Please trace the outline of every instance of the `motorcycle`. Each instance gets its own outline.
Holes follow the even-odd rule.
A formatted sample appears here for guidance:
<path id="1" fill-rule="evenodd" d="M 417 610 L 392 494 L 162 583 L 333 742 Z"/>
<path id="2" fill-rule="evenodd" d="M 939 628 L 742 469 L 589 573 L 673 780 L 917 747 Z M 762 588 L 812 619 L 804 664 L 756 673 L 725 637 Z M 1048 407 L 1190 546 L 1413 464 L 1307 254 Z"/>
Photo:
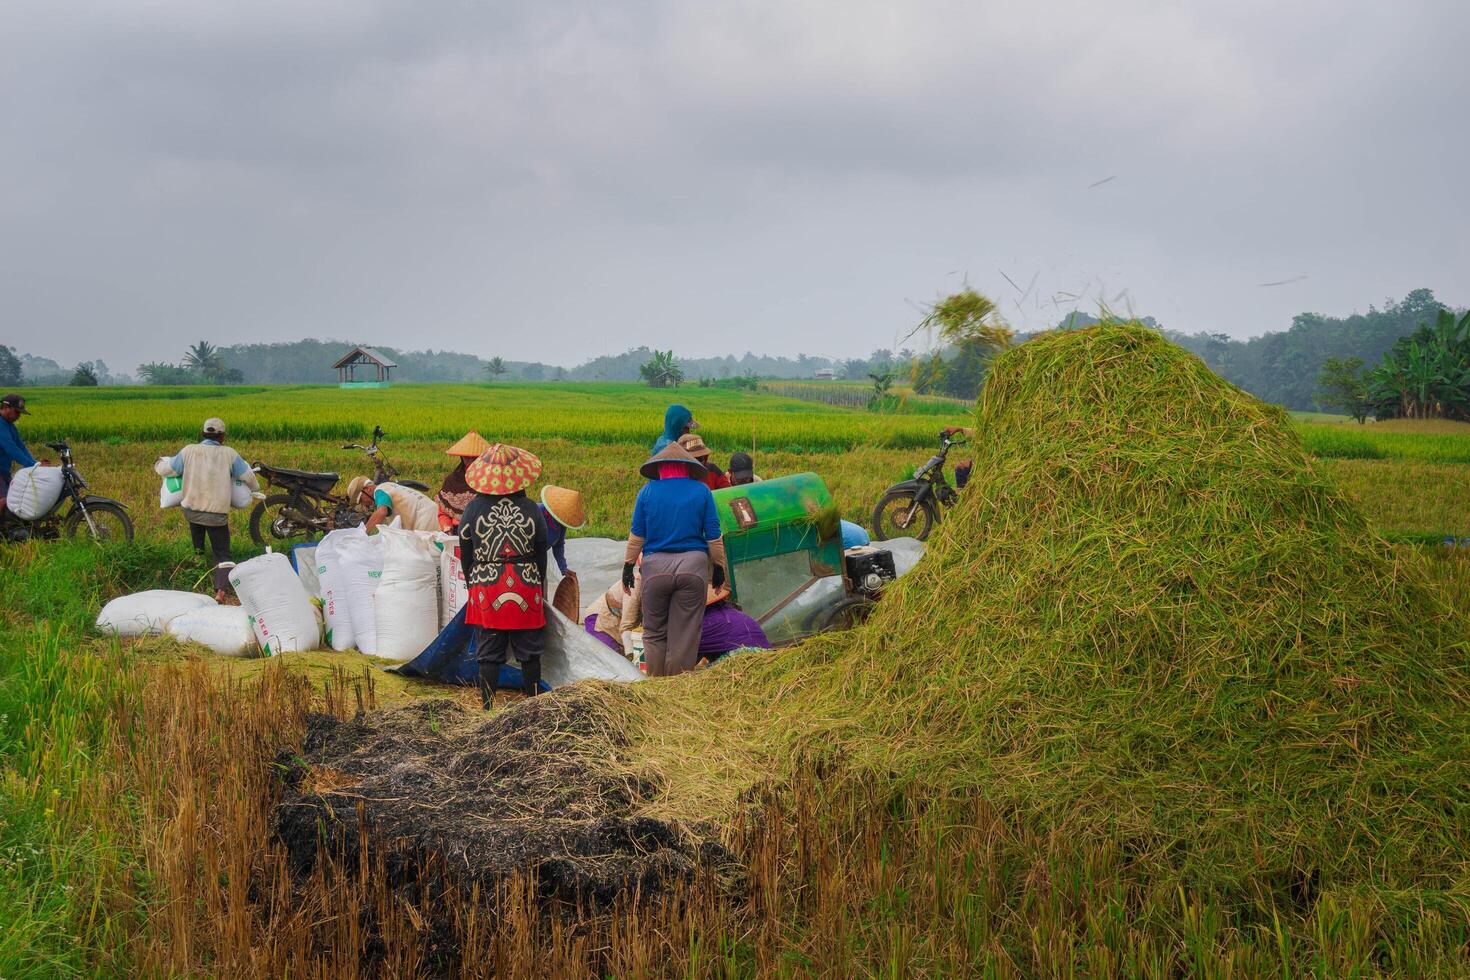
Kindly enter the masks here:
<path id="1" fill-rule="evenodd" d="M 75 466 L 70 446 L 64 440 L 45 444 L 58 454 L 63 478 L 63 490 L 56 503 L 46 515 L 28 522 L 17 517 L 7 508 L 0 517 L 0 540 L 12 542 L 31 540 L 56 540 L 63 536 L 71 540 L 82 534 L 96 542 L 133 541 L 134 528 L 125 504 L 117 500 L 91 494 L 87 483 Z M 63 514 L 69 501 L 72 507 Z"/>
<path id="2" fill-rule="evenodd" d="M 340 478 L 339 473 L 307 471 L 275 467 L 257 461 L 251 468 L 269 484 L 283 492 L 269 494 L 253 508 L 249 520 L 250 536 L 257 546 L 275 545 L 361 524 L 367 517 L 350 499 L 332 493 Z M 374 426 L 370 445 L 344 444 L 341 449 L 360 451 L 374 462 L 373 483 L 395 482 L 403 486 L 426 492 L 429 486 L 421 481 L 397 479 L 398 471 L 388 460 L 377 443 L 385 434 L 380 426 Z"/>
<path id="3" fill-rule="evenodd" d="M 966 444 L 952 429 L 940 433 L 941 450 L 915 471 L 913 478 L 889 486 L 880 497 L 872 514 L 873 537 L 879 541 L 906 536 L 925 541 L 935 525 L 940 523 L 942 508 L 952 507 L 959 499 L 959 494 L 945 479 L 944 468 L 950 448 Z M 967 468 L 963 474 L 957 473 L 957 478 L 969 476 Z M 957 480 L 963 488 L 963 478 Z"/>

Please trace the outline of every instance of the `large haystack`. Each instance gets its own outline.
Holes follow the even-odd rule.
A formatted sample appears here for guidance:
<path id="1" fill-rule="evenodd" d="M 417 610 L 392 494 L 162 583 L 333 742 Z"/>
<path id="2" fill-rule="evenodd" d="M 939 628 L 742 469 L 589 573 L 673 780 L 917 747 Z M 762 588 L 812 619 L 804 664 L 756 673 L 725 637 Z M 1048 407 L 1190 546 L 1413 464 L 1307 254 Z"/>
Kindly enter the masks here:
<path id="1" fill-rule="evenodd" d="M 669 789 L 652 807 L 664 813 L 708 813 L 805 750 L 930 788 L 974 787 L 1036 832 L 1054 830 L 1138 857 L 1146 878 L 1215 893 L 1228 902 L 1367 891 L 1391 905 L 1466 897 L 1470 828 L 1470 654 L 1462 625 L 1437 590 L 1400 564 L 1356 509 L 1316 470 L 1281 413 L 1226 383 L 1191 355 L 1141 326 L 1113 326 L 1041 337 L 999 358 L 977 411 L 974 478 L 917 570 L 902 580 L 864 630 L 825 638 L 772 658 L 745 658 L 709 675 L 635 690 L 644 708 L 631 754 L 660 773 Z"/>

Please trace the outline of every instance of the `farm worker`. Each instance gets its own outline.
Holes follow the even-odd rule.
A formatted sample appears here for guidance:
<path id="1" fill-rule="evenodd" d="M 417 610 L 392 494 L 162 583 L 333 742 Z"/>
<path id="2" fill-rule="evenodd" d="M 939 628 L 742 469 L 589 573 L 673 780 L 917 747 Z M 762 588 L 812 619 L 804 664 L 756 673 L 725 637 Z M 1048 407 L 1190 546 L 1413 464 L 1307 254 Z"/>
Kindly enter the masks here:
<path id="1" fill-rule="evenodd" d="M 640 472 L 648 481 L 636 498 L 625 558 L 623 585 L 629 591 L 633 589 L 635 561 L 643 555 L 641 601 L 644 624 L 645 662 L 650 676 L 672 676 L 695 667 L 707 589 L 712 582 L 717 589 L 726 581 L 724 544 L 712 492 L 700 481 L 705 468 L 677 442 L 672 442 L 640 466 Z"/>
<path id="2" fill-rule="evenodd" d="M 630 662 L 634 660 L 633 631 L 637 630 L 641 621 L 641 573 L 636 560 L 632 585 L 626 591 L 621 581 L 615 583 L 585 611 L 584 628 L 591 635 L 615 651 L 622 652 Z"/>
<path id="3" fill-rule="evenodd" d="M 459 530 L 462 566 L 469 592 L 465 622 L 474 628 L 473 647 L 479 667 L 479 686 L 485 708 L 490 708 L 499 672 L 513 647 L 522 674 L 524 694 L 535 696 L 540 678 L 546 616 L 544 595 L 547 569 L 548 531 L 540 507 L 524 493 L 541 473 L 541 460 L 525 450 L 496 443 L 466 469 L 466 480 L 476 494 L 464 511 Z"/>
<path id="4" fill-rule="evenodd" d="M 694 419 L 689 409 L 680 404 L 671 404 L 666 411 L 663 434 L 653 444 L 651 452 L 656 455 L 670 443 L 678 440 L 680 436 L 698 429 L 699 425 Z"/>
<path id="5" fill-rule="evenodd" d="M 565 546 L 568 530 L 580 530 L 586 526 L 587 520 L 582 496 L 579 491 L 548 484 L 542 491 L 540 497 L 540 509 L 548 529 L 548 542 L 550 551 L 562 576 L 575 580 L 576 572 L 569 569 L 565 552 Z"/>
<path id="6" fill-rule="evenodd" d="M 457 527 L 464 509 L 475 494 L 465 481 L 465 471 L 468 465 L 490 448 L 488 442 L 475 431 L 470 431 L 446 451 L 447 455 L 458 458 L 458 463 L 454 470 L 446 476 L 436 498 L 439 509 L 438 520 L 440 531 L 451 532 Z"/>
<path id="7" fill-rule="evenodd" d="M 203 423 L 200 442 L 184 447 L 170 460 L 160 462 L 157 468 L 182 477 L 182 510 L 189 526 L 192 547 L 203 555 L 207 539 L 213 561 L 213 578 L 216 602 L 226 602 L 231 567 L 229 516 L 233 483 L 240 481 L 253 491 L 260 489 L 256 475 L 237 451 L 224 445 L 227 427 L 221 418 L 211 417 Z"/>
<path id="8" fill-rule="evenodd" d="M 730 485 L 735 486 L 747 485 L 762 479 L 754 474 L 752 457 L 748 454 L 743 452 L 736 452 L 731 455 L 728 473 Z"/>
<path id="9" fill-rule="evenodd" d="M 422 531 L 435 531 L 439 526 L 439 507 L 426 495 L 414 489 L 391 482 L 375 484 L 367 477 L 356 477 L 349 483 L 347 496 L 350 501 L 371 511 L 364 527 L 370 533 L 378 526 L 394 516 L 398 517 L 403 530 Z"/>
<path id="10" fill-rule="evenodd" d="M 726 587 L 718 590 L 711 587 L 700 633 L 698 652 L 701 661 L 711 663 L 733 650 L 744 648 L 768 649 L 771 644 L 757 620 L 727 602 L 731 591 Z"/>
<path id="11" fill-rule="evenodd" d="M 699 435 L 692 433 L 679 437 L 678 441 L 706 470 L 701 480 L 709 489 L 715 490 L 731 486 L 730 479 L 709 461 L 711 452 Z"/>
<path id="12" fill-rule="evenodd" d="M 29 451 L 15 424 L 22 414 L 30 414 L 25 406 L 25 399 L 17 394 L 6 394 L 0 401 L 0 515 L 4 514 L 6 507 L 6 495 L 9 489 L 12 470 L 14 466 L 27 467 L 37 465 L 37 461 Z"/>

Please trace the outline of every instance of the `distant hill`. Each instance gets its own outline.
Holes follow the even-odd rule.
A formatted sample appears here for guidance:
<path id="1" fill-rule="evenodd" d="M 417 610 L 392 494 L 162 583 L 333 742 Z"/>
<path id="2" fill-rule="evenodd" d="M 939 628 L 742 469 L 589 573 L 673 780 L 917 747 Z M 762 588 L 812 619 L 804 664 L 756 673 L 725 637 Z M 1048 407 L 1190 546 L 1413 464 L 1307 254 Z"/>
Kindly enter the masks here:
<path id="1" fill-rule="evenodd" d="M 359 342 L 306 340 L 285 343 L 229 345 L 218 348 L 225 367 L 239 370 L 245 383 L 329 383 L 337 379 L 330 365 Z M 474 382 L 487 380 L 488 358 L 451 351 L 408 351 L 381 344 L 364 344 L 375 347 L 398 364 L 394 379 L 422 382 Z M 506 361 L 503 380 L 639 380 L 639 367 L 651 358 L 652 351 L 645 345 L 617 355 L 598 356 L 573 369 L 539 362 Z M 821 357 L 793 358 L 758 356 L 748 352 L 741 357 L 679 358 L 678 362 L 689 379 L 730 377 L 750 373 L 763 377 L 808 378 L 819 368 L 832 367 L 840 362 Z"/>

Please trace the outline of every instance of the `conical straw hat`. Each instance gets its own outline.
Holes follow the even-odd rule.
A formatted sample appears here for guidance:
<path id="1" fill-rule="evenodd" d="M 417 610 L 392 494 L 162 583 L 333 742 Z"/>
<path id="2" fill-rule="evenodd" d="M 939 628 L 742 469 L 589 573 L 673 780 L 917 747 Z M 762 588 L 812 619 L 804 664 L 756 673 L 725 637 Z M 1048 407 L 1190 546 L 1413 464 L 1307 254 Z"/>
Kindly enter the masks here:
<path id="1" fill-rule="evenodd" d="M 477 492 L 492 495 L 505 495 L 526 489 L 536 480 L 542 470 L 542 462 L 533 454 L 520 448 L 497 443 L 491 446 L 477 459 L 466 468 L 465 479 L 468 486 Z"/>
<path id="2" fill-rule="evenodd" d="M 481 456 L 490 448 L 490 444 L 477 432 L 472 430 L 452 446 L 445 451 L 447 455 L 475 459 Z"/>
<path id="3" fill-rule="evenodd" d="M 689 470 L 689 475 L 697 479 L 706 472 L 706 468 L 678 442 L 671 442 L 656 454 L 639 467 L 639 472 L 646 479 L 653 480 L 658 478 L 659 463 L 676 462 L 686 464 Z"/>
<path id="4" fill-rule="evenodd" d="M 541 492 L 541 502 L 554 519 L 568 530 L 578 530 L 586 526 L 587 518 L 581 493 L 577 491 L 553 485 L 546 485 Z"/>

